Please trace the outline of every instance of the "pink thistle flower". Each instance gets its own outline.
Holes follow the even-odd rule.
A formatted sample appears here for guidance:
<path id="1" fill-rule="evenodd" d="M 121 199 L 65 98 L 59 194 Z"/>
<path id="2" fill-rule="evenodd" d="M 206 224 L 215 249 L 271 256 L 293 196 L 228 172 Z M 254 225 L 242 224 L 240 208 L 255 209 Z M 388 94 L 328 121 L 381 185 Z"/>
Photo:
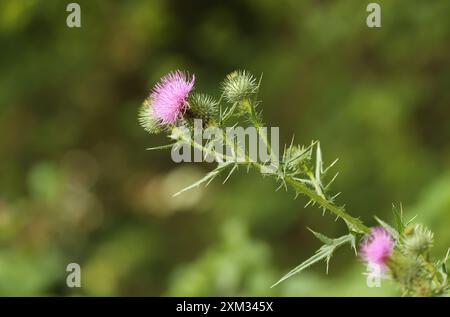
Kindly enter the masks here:
<path id="1" fill-rule="evenodd" d="M 178 70 L 165 75 L 155 86 L 150 95 L 151 101 L 152 99 L 151 105 L 153 109 L 153 114 L 156 120 L 157 120 L 162 124 L 174 124 L 181 115 L 189 106 L 187 99 L 190 92 L 193 88 L 195 80 L 195 74 L 189 81 L 188 74 L 179 70 Z"/>
<path id="2" fill-rule="evenodd" d="M 384 269 L 386 265 L 386 262 L 392 253 L 395 243 L 395 242 L 389 233 L 382 227 L 376 227 L 372 229 L 370 233 L 361 246 L 361 254 L 363 258 L 367 261 L 369 265 L 378 265 Z"/>

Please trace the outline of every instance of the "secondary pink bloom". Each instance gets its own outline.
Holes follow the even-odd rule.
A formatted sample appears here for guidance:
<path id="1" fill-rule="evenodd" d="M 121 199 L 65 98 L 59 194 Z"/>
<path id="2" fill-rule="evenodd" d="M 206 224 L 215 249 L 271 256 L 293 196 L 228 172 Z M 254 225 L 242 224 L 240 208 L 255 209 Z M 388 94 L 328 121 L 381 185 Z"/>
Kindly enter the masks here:
<path id="1" fill-rule="evenodd" d="M 151 104 L 155 118 L 162 124 L 174 124 L 180 116 L 189 106 L 187 101 L 188 95 L 193 88 L 195 80 L 195 75 L 192 76 L 192 79 L 189 79 L 187 73 L 177 70 L 166 75 L 157 83 L 150 94 Z"/>
<path id="2" fill-rule="evenodd" d="M 395 242 L 389 233 L 382 227 L 374 227 L 368 236 L 361 246 L 361 254 L 364 259 L 370 264 L 378 265 L 384 268 L 387 260 L 392 253 L 395 243 Z"/>

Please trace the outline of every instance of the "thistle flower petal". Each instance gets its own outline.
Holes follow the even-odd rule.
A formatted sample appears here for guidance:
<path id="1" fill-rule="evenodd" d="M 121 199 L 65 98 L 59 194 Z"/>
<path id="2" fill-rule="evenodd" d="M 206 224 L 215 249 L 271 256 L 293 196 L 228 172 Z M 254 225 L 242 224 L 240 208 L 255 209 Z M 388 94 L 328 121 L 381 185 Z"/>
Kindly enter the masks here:
<path id="1" fill-rule="evenodd" d="M 194 74 L 190 80 L 188 73 L 178 70 L 165 75 L 155 86 L 150 95 L 154 116 L 162 124 L 175 124 L 177 120 L 181 117 L 184 111 L 189 107 L 188 96 L 194 86 L 195 78 Z"/>
<path id="2" fill-rule="evenodd" d="M 385 268 L 387 261 L 391 255 L 394 248 L 395 242 L 389 233 L 382 227 L 374 227 L 370 233 L 361 246 L 361 254 L 365 261 L 372 265 L 378 265 L 382 267 L 380 268 Z"/>

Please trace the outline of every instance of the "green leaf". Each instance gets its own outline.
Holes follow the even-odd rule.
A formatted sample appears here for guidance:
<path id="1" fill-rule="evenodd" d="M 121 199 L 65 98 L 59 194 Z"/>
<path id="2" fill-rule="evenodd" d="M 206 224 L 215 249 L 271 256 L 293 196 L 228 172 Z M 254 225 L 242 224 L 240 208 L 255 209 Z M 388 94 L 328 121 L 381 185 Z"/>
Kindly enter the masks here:
<path id="1" fill-rule="evenodd" d="M 316 158 L 315 177 L 316 181 L 319 187 L 322 188 L 321 175 L 322 175 L 323 167 L 322 154 L 320 146 L 320 142 L 318 142 L 316 148 Z"/>
<path id="2" fill-rule="evenodd" d="M 376 216 L 374 216 L 374 217 L 379 224 L 385 229 L 387 230 L 392 237 L 396 240 L 398 240 L 400 235 L 398 231 L 388 224 L 382 220 L 380 219 Z"/>
<path id="3" fill-rule="evenodd" d="M 328 242 L 320 248 L 314 255 L 302 263 L 285 275 L 278 281 L 270 287 L 275 287 L 275 286 L 296 274 L 301 272 L 307 268 L 320 261 L 325 260 L 327 264 L 327 274 L 328 272 L 328 265 L 334 251 L 340 246 L 344 244 L 349 243 L 353 247 L 355 244 L 355 237 L 351 234 L 346 235 L 339 238 L 333 239 L 328 238 L 321 234 L 319 234 L 319 239 L 323 239 Z"/>
<path id="4" fill-rule="evenodd" d="M 446 275 L 447 274 L 448 274 L 447 262 L 449 258 L 450 254 L 450 248 L 449 248 L 444 259 L 442 261 L 442 268 Z"/>
<path id="5" fill-rule="evenodd" d="M 200 185 L 204 183 L 207 185 L 217 176 L 224 170 L 229 166 L 234 164 L 234 162 L 227 162 L 223 163 L 220 163 L 215 169 L 210 172 L 204 177 L 198 181 L 183 189 L 173 195 L 174 197 L 179 195 Z"/>
<path id="6" fill-rule="evenodd" d="M 333 243 L 333 239 L 326 236 L 320 233 L 316 232 L 311 229 L 307 227 L 308 230 L 314 234 L 314 236 L 324 243 L 328 245 L 331 245 Z"/>
<path id="7" fill-rule="evenodd" d="M 392 210 L 396 224 L 397 230 L 400 235 L 402 234 L 406 226 L 406 225 L 403 221 L 403 209 L 401 203 L 399 208 L 397 208 L 394 204 Z"/>

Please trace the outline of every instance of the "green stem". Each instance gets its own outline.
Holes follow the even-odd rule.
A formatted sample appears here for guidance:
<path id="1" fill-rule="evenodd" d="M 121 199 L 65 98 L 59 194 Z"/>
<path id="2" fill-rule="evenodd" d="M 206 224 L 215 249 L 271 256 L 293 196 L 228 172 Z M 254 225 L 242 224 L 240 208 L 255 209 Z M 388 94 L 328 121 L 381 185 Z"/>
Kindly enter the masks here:
<path id="1" fill-rule="evenodd" d="M 273 155 L 272 147 L 267 138 L 267 134 L 263 133 L 262 134 L 260 129 L 264 127 L 262 122 L 261 121 L 258 117 L 256 113 L 255 107 L 253 103 L 249 98 L 246 98 L 242 100 L 243 107 L 248 110 L 247 111 L 249 115 L 249 119 L 252 124 L 256 128 L 258 136 L 263 142 L 266 147 L 269 151 L 271 159 L 279 159 Z"/>
<path id="2" fill-rule="evenodd" d="M 351 230 L 360 233 L 367 233 L 371 230 L 362 223 L 360 219 L 354 217 L 349 214 L 342 208 L 335 205 L 317 193 L 313 190 L 309 188 L 304 184 L 296 180 L 291 177 L 288 177 L 284 180 L 290 185 L 297 191 L 307 196 L 322 207 L 328 210 L 345 221 Z"/>
<path id="3" fill-rule="evenodd" d="M 344 220 L 351 231 L 364 234 L 371 230 L 363 224 L 361 220 L 350 215 L 341 207 L 336 206 L 323 195 L 321 188 L 317 186 L 317 182 L 312 172 L 306 173 L 311 180 L 315 187 L 315 191 L 311 189 L 303 183 L 290 176 L 285 177 L 284 181 L 292 187 L 297 192 L 305 195 L 325 209 Z M 265 144 L 270 151 L 272 157 L 272 150 L 265 134 L 258 129 L 263 127 L 262 123 L 257 116 L 252 102 L 247 98 L 242 101 L 242 103 L 249 113 L 250 121 L 257 129 L 258 136 L 262 139 Z M 199 144 L 190 138 L 182 138 L 196 148 L 212 155 L 217 154 L 206 148 L 201 144 Z M 249 160 L 245 152 L 240 154 L 246 156 L 246 162 L 241 162 L 238 164 L 254 166 L 261 170 L 265 167 L 257 162 L 253 162 Z M 222 154 L 219 158 L 229 160 L 234 159 Z M 231 142 L 225 135 L 225 142 L 234 148 L 234 144 L 229 144 Z M 279 175 L 275 173 L 270 175 L 276 177 Z"/>
<path id="4" fill-rule="evenodd" d="M 350 230 L 355 232 L 362 233 L 367 233 L 371 230 L 363 224 L 359 219 L 354 217 L 350 215 L 342 208 L 335 205 L 324 197 L 320 195 L 315 191 L 309 188 L 304 184 L 296 180 L 291 177 L 286 177 L 285 180 L 295 191 L 305 195 L 318 204 L 322 207 L 344 220 L 348 226 Z M 198 149 L 206 152 L 213 155 L 212 151 L 206 148 L 201 144 L 197 143 L 190 138 L 185 138 L 184 141 L 188 142 L 194 147 Z M 261 170 L 263 167 L 260 163 L 254 162 L 250 161 L 245 162 L 241 162 L 242 165 L 251 164 L 249 165 L 254 166 Z M 222 159 L 232 160 L 232 158 L 228 156 L 222 155 Z M 269 174 L 274 176 L 277 174 Z"/>
<path id="5" fill-rule="evenodd" d="M 342 208 L 335 205 L 326 199 L 322 192 L 322 188 L 318 187 L 316 179 L 312 172 L 307 172 L 308 176 L 314 184 L 316 191 L 312 190 L 302 183 L 290 177 L 288 177 L 284 180 L 293 187 L 297 191 L 304 194 L 324 208 L 341 218 L 346 222 L 350 230 L 361 233 L 367 233 L 371 230 L 361 222 L 361 220 L 350 215 Z M 265 134 L 261 133 L 260 128 L 264 127 L 256 114 L 255 108 L 252 102 L 247 98 L 242 101 L 249 114 L 250 121 L 257 129 L 259 137 L 261 138 L 269 150 L 272 158 L 273 152 Z"/>

